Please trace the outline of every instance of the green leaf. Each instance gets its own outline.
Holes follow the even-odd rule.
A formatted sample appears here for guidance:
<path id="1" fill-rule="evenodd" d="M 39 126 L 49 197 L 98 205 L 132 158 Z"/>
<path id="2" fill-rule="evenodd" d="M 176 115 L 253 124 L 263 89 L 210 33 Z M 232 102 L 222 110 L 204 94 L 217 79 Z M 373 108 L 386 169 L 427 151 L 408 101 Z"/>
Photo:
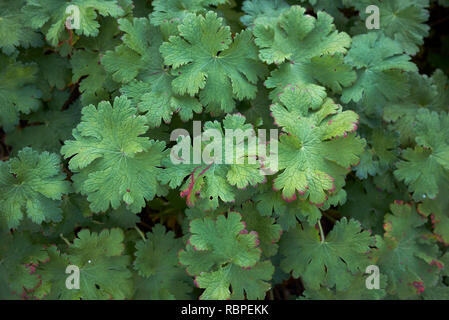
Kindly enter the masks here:
<path id="1" fill-rule="evenodd" d="M 71 1 L 49 0 L 26 0 L 27 4 L 22 9 L 25 19 L 33 29 L 38 29 L 43 28 L 46 35 L 46 40 L 53 46 L 57 46 L 67 28 L 67 20 L 71 15 L 65 11 L 69 5 L 76 6 L 79 10 L 79 14 L 80 24 L 79 29 L 73 29 L 78 35 L 93 36 L 97 36 L 99 32 L 99 28 L 100 24 L 96 21 L 98 13 L 102 16 L 110 16 L 116 18 L 125 13 L 119 5 L 117 0 L 75 0 Z"/>
<path id="2" fill-rule="evenodd" d="M 235 100 L 251 99 L 255 98 L 257 90 L 256 86 L 258 79 L 265 75 L 265 67 L 257 59 L 257 50 L 249 31 L 243 31 L 231 38 L 230 28 L 223 25 L 223 19 L 217 17 L 216 13 L 209 11 L 205 16 L 189 14 L 178 27 L 179 35 L 170 37 L 168 42 L 164 42 L 160 49 L 166 65 L 172 66 L 173 70 L 172 74 L 176 76 L 172 83 L 174 91 L 179 94 L 187 94 L 193 96 L 199 93 L 200 102 L 207 107 L 208 111 L 218 114 L 225 112 L 231 112 L 235 107 Z"/>
<path id="3" fill-rule="evenodd" d="M 19 152 L 17 158 L 13 158 L 5 162 L 0 162 L 0 209 L 2 218 L 6 220 L 8 228 L 17 228 L 22 220 L 25 214 L 35 223 L 40 224 L 45 221 L 61 221 L 61 215 L 60 202 L 62 195 L 70 193 L 70 182 L 64 180 L 66 175 L 61 172 L 61 165 L 60 158 L 55 154 L 51 154 L 47 152 L 39 153 L 34 151 L 30 148 L 25 148 Z"/>
<path id="4" fill-rule="evenodd" d="M 186 121 L 193 117 L 193 112 L 199 113 L 203 108 L 195 98 L 179 95 L 173 92 L 171 84 L 174 78 L 164 64 L 159 48 L 164 38 L 164 32 L 150 25 L 148 19 L 143 18 L 135 19 L 131 22 L 125 19 L 119 19 L 120 29 L 124 32 L 122 44 L 116 47 L 114 51 L 107 51 L 101 62 L 107 71 L 111 73 L 114 80 L 125 84 L 120 91 L 132 99 L 133 104 L 137 105 L 140 111 L 146 113 L 150 127 L 159 127 L 162 121 L 169 123 L 174 112 L 179 111 L 182 120 Z"/>
<path id="5" fill-rule="evenodd" d="M 336 290 L 343 290 L 349 287 L 351 283 L 352 274 L 359 272 L 364 272 L 369 263 L 367 255 L 373 242 L 368 232 L 362 231 L 359 223 L 355 220 L 348 220 L 345 218 L 337 222 L 332 230 L 325 238 L 320 241 L 318 230 L 308 224 L 300 225 L 288 232 L 282 237 L 280 251 L 285 257 L 281 262 L 281 268 L 286 272 L 293 271 L 293 276 L 302 278 L 307 287 L 313 290 L 319 290 L 320 284 L 324 284 L 330 287 L 336 286 Z"/>
<path id="6" fill-rule="evenodd" d="M 219 199 L 225 202 L 233 202 L 239 190 L 250 186 L 254 186 L 263 182 L 265 178 L 261 171 L 261 161 L 256 160 L 257 150 L 257 144 L 243 143 L 239 142 L 239 137 L 255 135 L 252 125 L 246 123 L 246 118 L 239 114 L 225 116 L 222 125 L 218 121 L 206 122 L 204 126 L 205 131 L 202 137 L 201 153 L 202 157 L 199 163 L 195 164 L 193 154 L 196 150 L 190 146 L 190 137 L 182 137 L 178 146 L 188 146 L 189 154 L 173 154 L 163 162 L 166 168 L 159 178 L 161 182 L 175 188 L 181 185 L 187 176 L 189 177 L 182 186 L 181 196 L 187 198 L 187 205 L 192 206 L 197 200 L 197 193 L 201 199 L 208 199 L 213 208 L 217 208 Z M 225 134 L 226 130 L 232 130 L 235 137 L 227 146 Z M 207 138 L 208 130 L 213 130 L 218 136 L 217 140 Z M 171 160 L 173 156 L 177 156 L 183 159 L 183 163 L 175 163 Z M 225 151 L 232 146 L 232 157 L 227 156 Z M 204 159 L 206 154 L 211 159 Z"/>
<path id="7" fill-rule="evenodd" d="M 170 231 L 166 233 L 165 228 L 161 225 L 157 224 L 153 229 L 151 233 L 147 233 L 147 237 L 146 241 L 141 240 L 136 243 L 136 258 L 134 263 L 134 267 L 142 277 L 147 277 L 154 276 L 161 272 L 163 272 L 170 268 L 176 267 L 177 263 L 177 253 L 183 246 L 182 242 L 174 238 L 174 233 Z"/>
<path id="8" fill-rule="evenodd" d="M 49 258 L 42 245 L 34 243 L 32 237 L 26 233 L 12 234 L 8 232 L 2 232 L 0 227 L 0 235 L 2 240 L 0 244 L 0 299 L 17 299 L 21 296 L 26 297 L 27 293 L 38 287 L 40 280 L 35 272 L 38 265 Z"/>
<path id="9" fill-rule="evenodd" d="M 317 19 L 305 13 L 305 9 L 299 6 L 292 6 L 289 10 L 284 12 L 273 22 L 269 24 L 256 24 L 253 31 L 256 38 L 255 42 L 260 48 L 259 58 L 263 61 L 270 64 L 281 65 L 273 71 L 264 84 L 269 88 L 275 88 L 270 95 L 274 99 L 284 87 L 292 84 L 307 92 L 311 100 L 319 100 L 325 96 L 325 88 L 319 84 L 329 87 L 336 92 L 341 92 L 342 86 L 349 86 L 355 79 L 355 72 L 343 64 L 343 57 L 351 43 L 350 37 L 345 33 L 336 31 L 332 17 L 326 13 L 321 11 L 317 13 Z"/>
<path id="10" fill-rule="evenodd" d="M 449 243 L 449 198 L 445 195 L 447 195 L 449 191 L 449 186 L 448 181 L 449 180 L 445 179 L 440 187 L 442 191 L 438 195 L 435 199 L 431 199 L 427 198 L 422 201 L 418 206 L 419 213 L 430 217 L 431 219 L 434 234 L 435 234 L 438 240 L 444 243 Z"/>
<path id="11" fill-rule="evenodd" d="M 26 147 L 30 147 L 37 151 L 46 151 L 59 153 L 62 145 L 61 142 L 70 138 L 72 130 L 80 120 L 80 113 L 81 107 L 78 100 L 67 109 L 61 110 L 68 97 L 66 92 L 56 91 L 51 104 L 46 108 L 31 114 L 27 117 L 29 125 L 23 128 L 18 128 L 7 135 L 6 143 L 13 147 L 14 154 Z"/>
<path id="12" fill-rule="evenodd" d="M 196 284 L 201 288 L 207 289 L 202 294 L 201 299 L 243 299 L 245 292 L 248 299 L 262 299 L 270 286 L 266 281 L 270 280 L 274 269 L 269 261 L 260 261 L 261 254 L 257 232 L 248 232 L 240 214 L 235 212 L 228 212 L 227 217 L 220 215 L 215 219 L 208 217 L 191 221 L 190 228 L 191 235 L 186 250 L 179 253 L 180 262 L 187 266 L 187 271 L 196 276 Z M 232 286 L 232 293 L 229 287 Z"/>
<path id="13" fill-rule="evenodd" d="M 374 176 L 382 173 L 392 167 L 398 159 L 399 153 L 399 142 L 398 135 L 394 132 L 376 129 L 373 129 L 372 134 L 368 142 L 370 148 L 363 153 L 360 160 L 360 164 L 355 168 L 357 177 L 361 179 L 366 179 L 369 175 Z"/>
<path id="14" fill-rule="evenodd" d="M 50 247 L 47 251 L 51 261 L 39 267 L 38 273 L 42 278 L 43 283 L 47 284 L 49 288 L 48 299 L 74 300 L 76 299 L 89 300 L 121 299 L 130 298 L 132 294 L 132 283 L 131 278 L 132 274 L 128 268 L 130 265 L 130 257 L 123 254 L 124 250 L 124 232 L 120 229 L 106 229 L 100 233 L 91 233 L 88 229 L 84 229 L 79 232 L 72 245 L 68 248 L 67 253 L 60 253 L 56 247 Z M 65 272 L 68 265 L 73 265 L 78 267 L 80 272 L 80 288 L 76 289 L 68 290 L 66 286 L 66 280 L 69 275 Z"/>
<path id="15" fill-rule="evenodd" d="M 406 200 L 410 197 L 404 188 L 395 187 L 394 192 L 389 192 L 376 187 L 375 181 L 370 178 L 363 181 L 349 181 L 346 190 L 348 194 L 348 199 L 346 203 L 340 207 L 340 213 L 346 217 L 355 219 L 361 223 L 364 229 L 372 231 L 375 234 L 383 234 L 383 226 L 384 216 L 389 209 L 389 204 L 396 200 Z"/>
<path id="16" fill-rule="evenodd" d="M 413 149 L 409 148 L 403 151 L 403 160 L 397 164 L 397 170 L 393 172 L 397 179 L 406 183 L 415 200 L 420 200 L 428 197 L 432 199 L 436 197 L 439 191 L 439 184 L 448 178 L 449 170 L 449 116 L 445 113 L 438 114 L 424 109 L 418 112 L 414 129 L 416 136 L 416 140 L 417 146 Z"/>
<path id="17" fill-rule="evenodd" d="M 170 23 L 177 22 L 181 22 L 191 13 L 204 13 L 209 1 L 207 0 L 156 0 L 152 2 L 153 7 L 153 11 L 150 16 L 150 20 L 153 25 L 158 26 L 166 22 L 170 21 Z"/>
<path id="18" fill-rule="evenodd" d="M 438 248 L 431 236 L 424 226 L 426 219 L 417 214 L 415 207 L 409 204 L 403 204 L 399 202 L 390 206 L 391 214 L 386 215 L 384 227 L 385 231 L 384 237 L 376 236 L 376 241 L 378 249 L 374 256 L 376 263 L 382 271 L 389 277 L 387 291 L 388 293 L 396 295 L 399 299 L 408 299 L 412 298 L 416 299 L 427 287 L 434 285 L 438 277 L 439 268 L 443 265 L 437 260 L 438 252 Z"/>
<path id="19" fill-rule="evenodd" d="M 348 167 L 359 163 L 359 157 L 365 146 L 365 141 L 356 136 L 354 132 L 357 128 L 358 116 L 352 111 L 342 111 L 342 106 L 335 104 L 330 98 L 315 102 L 303 98 L 308 94 L 296 86 L 286 88 L 280 99 L 281 103 L 272 105 L 271 110 L 277 124 L 283 128 L 287 133 L 280 136 L 279 147 L 279 170 L 283 172 L 276 178 L 273 185 L 276 190 L 282 190 L 283 197 L 287 200 L 296 200 L 296 190 L 301 195 L 306 195 L 312 203 L 322 204 L 326 201 L 329 194 L 339 190 L 344 184 L 344 179 L 348 171 Z M 344 153 L 337 151 L 345 149 Z"/>
<path id="20" fill-rule="evenodd" d="M 360 22 L 354 31 L 362 33 L 366 33 L 366 29 L 365 22 L 370 14 L 365 12 L 366 7 L 373 4 L 379 8 L 380 24 L 379 33 L 382 33 L 392 39 L 405 50 L 407 54 L 414 55 L 419 51 L 419 46 L 425 43 L 423 39 L 429 35 L 430 26 L 425 24 L 429 17 L 428 6 L 429 8 L 429 0 L 397 0 L 393 1 L 371 0 L 364 0 L 360 1 L 353 1 L 356 8 L 360 13 Z"/>
<path id="21" fill-rule="evenodd" d="M 414 129 L 417 114 L 420 109 L 428 109 L 439 112 L 439 111 L 444 110 L 444 93 L 439 91 L 433 80 L 433 78 L 413 72 L 408 74 L 408 83 L 410 88 L 414 88 L 405 96 L 400 98 L 399 101 L 395 101 L 385 108 L 383 114 L 383 119 L 391 123 L 388 128 L 392 131 L 398 131 L 401 144 L 406 145 L 412 143 L 416 136 Z M 438 99 L 443 99 L 443 101 L 438 101 Z M 443 102 L 443 105 L 439 104 Z"/>
<path id="22" fill-rule="evenodd" d="M 266 25 L 276 23 L 278 16 L 288 10 L 291 7 L 283 0 L 247 0 L 243 2 L 242 9 L 246 14 L 241 19 L 242 23 L 246 26 L 251 28 L 258 24 Z"/>
<path id="23" fill-rule="evenodd" d="M 23 113 L 27 114 L 38 109 L 40 106 L 41 91 L 35 85 L 37 69 L 35 64 L 23 64 L 5 56 L 0 53 L 0 126 L 9 131 L 15 125 L 19 122 L 19 114 Z"/>
<path id="24" fill-rule="evenodd" d="M 153 227 L 152 232 L 147 233 L 147 237 L 146 241 L 140 240 L 136 243 L 136 258 L 134 262 L 134 268 L 141 277 L 139 277 L 144 283 L 138 286 L 136 294 L 139 298 L 146 299 L 156 299 L 167 294 L 174 297 L 180 298 L 188 296 L 192 288 L 189 282 L 191 281 L 183 269 L 179 267 L 177 254 L 183 246 L 181 239 L 175 239 L 172 231 L 166 232 L 165 227 L 159 224 Z"/>
<path id="25" fill-rule="evenodd" d="M 79 90 L 82 94 L 81 99 L 83 106 L 103 100 L 109 100 L 109 95 L 108 91 L 103 85 L 108 82 L 108 75 L 100 64 L 100 55 L 96 52 L 88 50 L 76 50 L 71 59 L 71 64 L 73 73 L 72 80 L 73 83 L 80 82 Z"/>
<path id="26" fill-rule="evenodd" d="M 264 299 L 266 292 L 270 289 L 270 285 L 266 282 L 271 279 L 274 269 L 269 261 L 262 261 L 254 267 L 248 270 L 242 269 L 234 265 L 220 268 L 218 271 L 207 273 L 203 273 L 196 278 L 196 282 L 200 288 L 204 288 L 206 289 L 201 296 L 200 299 L 209 300 L 215 300 L 236 299 L 241 300 L 245 298 L 253 300 L 258 299 Z M 232 286 L 232 292 L 231 294 L 229 287 Z"/>
<path id="27" fill-rule="evenodd" d="M 43 44 L 40 34 L 27 26 L 25 17 L 21 13 L 20 11 L 26 1 L 22 0 L 16 0 L 18 1 L 8 2 L 4 1 L 0 3 L 0 47 L 5 54 L 10 55 L 17 53 L 19 47 L 29 48 L 30 47 L 37 47 Z"/>
<path id="28" fill-rule="evenodd" d="M 285 201 L 280 193 L 272 189 L 272 184 L 270 180 L 268 184 L 259 187 L 259 194 L 254 197 L 253 198 L 261 215 L 266 216 L 273 216 L 277 218 L 277 222 L 281 227 L 284 232 L 297 225 L 297 218 L 301 221 L 307 221 L 311 224 L 316 224 L 318 219 L 320 219 L 322 214 L 318 207 L 300 198 L 294 201 Z"/>
<path id="29" fill-rule="evenodd" d="M 366 276 L 358 275 L 351 277 L 349 285 L 347 289 L 343 290 L 337 290 L 334 288 L 322 287 L 318 290 L 314 290 L 306 289 L 303 294 L 305 299 L 312 300 L 379 300 L 385 297 L 386 293 L 385 291 L 386 281 L 386 277 L 381 274 L 380 277 L 380 289 L 368 289 L 366 285 Z"/>
<path id="30" fill-rule="evenodd" d="M 345 89 L 341 98 L 344 103 L 351 101 L 357 102 L 362 101 L 362 105 L 366 104 L 365 108 L 367 113 L 375 113 L 378 106 L 386 100 L 392 100 L 409 95 L 410 88 L 407 82 L 407 75 L 402 71 L 417 71 L 417 67 L 410 61 L 410 57 L 405 54 L 403 48 L 396 42 L 376 32 L 355 36 L 351 48 L 345 58 L 345 63 L 357 69 L 358 77 L 357 81 L 350 87 Z"/>
<path id="31" fill-rule="evenodd" d="M 242 219 L 245 221 L 247 229 L 257 232 L 258 237 L 260 242 L 260 246 L 262 250 L 263 255 L 267 257 L 273 256 L 277 253 L 278 249 L 278 242 L 281 236 L 282 232 L 281 226 L 275 223 L 275 219 L 268 216 L 262 216 L 251 202 L 247 201 L 242 206 Z"/>

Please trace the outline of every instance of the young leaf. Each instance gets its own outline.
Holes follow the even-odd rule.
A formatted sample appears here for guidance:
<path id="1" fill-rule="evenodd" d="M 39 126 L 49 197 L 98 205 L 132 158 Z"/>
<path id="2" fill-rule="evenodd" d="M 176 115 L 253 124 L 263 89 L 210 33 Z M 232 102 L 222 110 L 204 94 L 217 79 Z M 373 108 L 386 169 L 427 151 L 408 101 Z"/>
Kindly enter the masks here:
<path id="1" fill-rule="evenodd" d="M 330 99 L 315 101 L 308 100 L 307 92 L 295 86 L 288 86 L 280 97 L 280 103 L 271 106 L 272 114 L 277 124 L 283 128 L 287 133 L 280 136 L 279 149 L 279 170 L 283 172 L 276 178 L 273 185 L 276 190 L 282 190 L 283 197 L 288 200 L 296 200 L 296 190 L 301 195 L 306 195 L 312 203 L 322 204 L 326 201 L 329 194 L 344 185 L 344 178 L 348 172 L 347 168 L 352 165 L 356 165 L 359 161 L 359 157 L 365 146 L 365 141 L 356 136 L 354 132 L 357 128 L 358 116 L 352 111 L 342 111 L 342 107 L 336 104 Z M 339 154 L 338 150 L 346 150 Z"/>

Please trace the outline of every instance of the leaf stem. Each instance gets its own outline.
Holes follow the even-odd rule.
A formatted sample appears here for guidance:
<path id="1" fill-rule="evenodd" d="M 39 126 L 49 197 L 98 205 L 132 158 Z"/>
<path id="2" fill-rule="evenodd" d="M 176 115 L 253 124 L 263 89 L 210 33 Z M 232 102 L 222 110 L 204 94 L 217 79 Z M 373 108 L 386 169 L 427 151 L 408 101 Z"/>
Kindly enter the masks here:
<path id="1" fill-rule="evenodd" d="M 65 237 L 64 237 L 62 233 L 61 232 L 60 237 L 70 248 L 71 244 Z"/>
<path id="2" fill-rule="evenodd" d="M 321 243 L 322 245 L 325 241 L 325 238 L 322 226 L 320 220 L 318 220 L 319 231 L 320 231 Z"/>
<path id="3" fill-rule="evenodd" d="M 142 238 L 145 243 L 146 241 L 146 239 L 144 233 L 139 229 L 137 225 L 134 227 L 135 229 L 141 237 Z"/>

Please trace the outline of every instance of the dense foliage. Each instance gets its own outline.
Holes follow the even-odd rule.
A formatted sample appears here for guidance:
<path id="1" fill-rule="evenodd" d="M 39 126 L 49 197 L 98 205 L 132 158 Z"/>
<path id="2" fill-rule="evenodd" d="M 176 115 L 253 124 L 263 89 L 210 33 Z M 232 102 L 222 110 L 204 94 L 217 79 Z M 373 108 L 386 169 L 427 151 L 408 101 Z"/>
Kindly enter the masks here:
<path id="1" fill-rule="evenodd" d="M 431 28 L 430 12 L 447 12 L 448 0 L 136 0 L 0 0 L 0 121 L 2 144 L 0 168 L 0 299 L 445 299 L 449 299 L 449 256 L 446 252 L 449 240 L 449 121 L 448 38 Z M 170 153 L 176 143 L 169 138 L 172 131 L 181 127 L 191 132 L 194 119 L 224 135 L 228 129 L 279 129 L 278 172 L 268 176 L 262 172 L 271 165 L 259 157 L 255 163 L 172 163 Z M 381 288 L 369 290 L 365 285 L 367 266 L 379 266 Z M 365 24 L 369 4 L 380 8 L 380 29 L 368 30 Z M 71 264 L 80 268 L 80 289 L 66 288 L 66 269 Z M 79 8 L 79 27 L 70 28 L 69 4 Z M 242 158 L 249 160 L 253 152 L 243 147 Z M 425 39 L 433 41 L 426 50 Z M 203 151 L 211 142 L 203 141 Z"/>

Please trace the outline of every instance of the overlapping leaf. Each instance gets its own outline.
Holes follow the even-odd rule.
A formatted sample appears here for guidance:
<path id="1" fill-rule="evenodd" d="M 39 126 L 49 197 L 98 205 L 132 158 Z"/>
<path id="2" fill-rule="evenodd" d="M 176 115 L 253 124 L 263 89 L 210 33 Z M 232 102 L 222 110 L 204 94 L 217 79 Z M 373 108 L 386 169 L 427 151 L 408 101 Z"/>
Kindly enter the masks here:
<path id="1" fill-rule="evenodd" d="M 399 299 L 415 298 L 421 294 L 426 288 L 435 284 L 438 279 L 438 269 L 444 265 L 438 260 L 438 249 L 430 234 L 424 227 L 426 219 L 417 214 L 416 209 L 409 204 L 395 203 L 390 208 L 392 213 L 386 216 L 384 226 L 385 232 L 384 237 L 376 236 L 376 242 L 379 249 L 374 255 L 375 262 L 379 267 L 388 277 L 388 283 L 387 292 L 396 295 Z"/>
<path id="2" fill-rule="evenodd" d="M 17 158 L 13 158 L 5 162 L 0 162 L 0 209 L 2 224 L 6 223 L 9 228 L 17 228 L 25 215 L 35 223 L 40 224 L 45 221 L 61 221 L 61 216 L 60 202 L 62 195 L 70 193 L 70 186 L 69 182 L 64 180 L 66 175 L 61 172 L 61 165 L 60 158 L 55 154 L 44 152 L 40 154 L 30 148 L 25 148 L 19 152 Z"/>
<path id="3" fill-rule="evenodd" d="M 394 173 L 397 179 L 404 182 L 408 185 L 410 192 L 413 192 L 413 197 L 417 200 L 425 199 L 427 197 L 434 199 L 439 191 L 439 185 L 448 179 L 449 171 L 449 117 L 447 113 L 440 114 L 423 109 L 418 112 L 415 128 L 417 146 L 413 149 L 409 148 L 403 151 L 403 160 L 397 164 L 397 169 Z"/>
<path id="4" fill-rule="evenodd" d="M 294 229 L 285 234 L 281 240 L 281 253 L 284 257 L 281 263 L 282 269 L 287 272 L 293 271 L 294 278 L 301 277 L 307 286 L 312 290 L 319 290 L 320 284 L 324 284 L 330 287 L 336 286 L 336 290 L 345 290 L 351 283 L 352 275 L 360 272 L 364 272 L 369 263 L 368 254 L 370 251 L 370 246 L 375 243 L 367 231 L 362 231 L 359 223 L 354 220 L 348 220 L 345 218 L 336 223 L 333 229 L 325 238 L 320 240 L 319 231 L 315 228 L 307 224 L 299 225 Z"/>
<path id="5" fill-rule="evenodd" d="M 328 194 L 339 190 L 344 184 L 344 177 L 349 172 L 347 168 L 358 163 L 360 155 L 365 145 L 365 141 L 356 136 L 355 131 L 357 129 L 358 115 L 352 111 L 342 111 L 342 107 L 330 99 L 314 101 L 309 100 L 308 92 L 299 87 L 289 86 L 280 97 L 281 103 L 272 105 L 271 110 L 276 123 L 287 133 L 280 136 L 279 149 L 279 168 L 282 172 L 275 180 L 273 185 L 275 189 L 282 190 L 283 197 L 288 200 L 296 199 L 296 191 L 301 195 L 306 195 L 312 203 L 321 204 L 327 200 Z M 338 153 L 338 150 L 345 150 L 345 153 Z"/>
<path id="6" fill-rule="evenodd" d="M 410 86 L 407 81 L 407 75 L 402 71 L 417 71 L 417 67 L 410 61 L 410 57 L 404 54 L 404 49 L 396 42 L 379 33 L 370 33 L 354 36 L 351 48 L 345 58 L 345 63 L 357 69 L 357 80 L 351 87 L 344 89 L 343 94 L 341 98 L 344 103 L 351 101 L 357 102 L 361 101 L 361 105 L 368 114 L 381 113 L 382 109 L 377 107 L 384 105 L 386 100 L 393 100 L 409 95 Z"/>
<path id="7" fill-rule="evenodd" d="M 194 98 L 177 94 L 172 89 L 172 82 L 174 78 L 164 64 L 159 48 L 164 38 L 163 30 L 150 26 L 149 20 L 144 18 L 136 18 L 131 22 L 125 19 L 119 19 L 120 29 L 125 32 L 123 43 L 116 47 L 114 51 L 107 51 L 101 62 L 107 71 L 111 73 L 114 80 L 125 84 L 121 89 L 122 93 L 127 95 L 138 106 L 139 110 L 146 113 L 150 127 L 159 127 L 162 120 L 169 123 L 173 113 L 177 110 L 184 121 L 191 119 L 194 112 L 203 111 L 200 103 Z"/>
<path id="8" fill-rule="evenodd" d="M 56 46 L 62 38 L 64 33 L 70 26 L 78 35 L 93 36 L 98 36 L 100 25 L 97 20 L 98 14 L 105 16 L 118 17 L 124 14 L 123 10 L 120 6 L 118 0 L 75 0 L 71 1 L 49 0 L 27 0 L 25 5 L 22 10 L 24 14 L 25 19 L 33 29 L 43 29 L 46 35 L 46 39 L 51 45 Z M 71 25 L 70 18 L 72 14 L 74 19 L 79 19 L 79 28 L 75 25 Z M 73 6 L 78 9 L 70 10 L 69 6 Z M 75 16 L 79 14 L 79 17 Z"/>
<path id="9" fill-rule="evenodd" d="M 270 64 L 274 63 L 280 66 L 273 71 L 264 84 L 269 88 L 274 88 L 271 95 L 274 99 L 277 94 L 281 92 L 282 88 L 290 84 L 298 86 L 301 90 L 306 91 L 313 100 L 321 99 L 326 96 L 325 86 L 336 92 L 341 92 L 342 87 L 352 84 L 355 79 L 355 74 L 350 67 L 343 64 L 344 55 L 351 43 L 351 39 L 346 33 L 336 31 L 332 17 L 326 13 L 321 11 L 317 13 L 317 19 L 305 13 L 305 9 L 299 6 L 293 6 L 288 10 L 281 14 L 274 23 L 266 24 L 256 24 L 253 31 L 256 38 L 256 43 L 260 49 L 259 57 L 263 61 Z"/>
<path id="10" fill-rule="evenodd" d="M 251 32 L 245 30 L 231 38 L 229 26 L 223 26 L 223 19 L 218 17 L 216 13 L 209 11 L 205 16 L 189 14 L 178 27 L 179 35 L 170 37 L 168 41 L 162 44 L 160 49 L 165 63 L 173 68 L 173 73 L 176 77 L 172 83 L 174 92 L 193 96 L 199 93 L 200 102 L 207 107 L 208 111 L 218 114 L 232 111 L 235 107 L 235 100 L 251 99 L 256 96 L 258 79 L 264 75 L 264 66 L 257 58 L 257 50 L 253 42 Z"/>
<path id="11" fill-rule="evenodd" d="M 62 142 L 70 138 L 72 129 L 79 123 L 81 106 L 78 100 L 66 110 L 61 110 L 63 104 L 67 101 L 68 97 L 67 92 L 62 92 L 56 91 L 51 102 L 48 107 L 31 114 L 27 118 L 29 125 L 23 128 L 18 128 L 7 135 L 6 143 L 12 147 L 15 154 L 25 147 L 30 147 L 37 151 L 47 151 L 59 153 L 62 145 Z"/>
<path id="12" fill-rule="evenodd" d="M 42 39 L 38 32 L 33 30 L 27 26 L 25 18 L 20 11 L 26 0 L 10 1 L 4 0 L 0 2 L 0 48 L 5 54 L 10 55 L 17 52 L 18 47 L 22 47 L 26 48 L 38 46 L 42 44 Z"/>
<path id="13" fill-rule="evenodd" d="M 379 20 L 380 24 L 379 32 L 384 34 L 395 41 L 399 45 L 409 54 L 413 55 L 417 53 L 421 44 L 425 41 L 423 39 L 429 34 L 430 27 L 425 24 L 429 16 L 428 10 L 429 4 L 429 0 L 364 0 L 360 1 L 352 1 L 351 3 L 359 10 L 361 21 L 357 27 L 357 31 L 364 33 L 366 32 L 365 22 L 370 13 L 366 13 L 366 7 L 373 4 L 379 8 Z"/>
<path id="14" fill-rule="evenodd" d="M 20 296 L 24 297 L 39 285 L 39 278 L 35 272 L 38 265 L 49 258 L 42 245 L 34 243 L 32 237 L 28 234 L 22 233 L 13 235 L 0 227 L 0 235 L 1 239 L 0 248 L 0 299 L 5 300 L 16 299 Z"/>
<path id="15" fill-rule="evenodd" d="M 94 212 L 105 211 L 110 207 L 117 209 L 122 202 L 126 203 L 131 211 L 138 212 L 145 206 L 145 200 L 152 200 L 155 195 L 162 192 L 157 179 L 161 171 L 161 161 L 166 156 L 165 143 L 152 140 L 142 136 L 148 129 L 145 117 L 136 115 L 137 111 L 124 96 L 115 98 L 113 107 L 109 102 L 102 102 L 96 107 L 92 105 L 83 108 L 81 122 L 73 132 L 74 140 L 66 141 L 60 152 L 66 157 L 70 158 L 69 167 L 76 174 L 72 177 L 76 191 L 86 195 L 91 203 L 91 208 Z"/>
<path id="16" fill-rule="evenodd" d="M 41 104 L 39 100 L 42 93 L 34 84 L 37 69 L 35 64 L 24 64 L 13 59 L 0 54 L 0 125 L 6 130 L 11 130 L 13 126 L 18 123 L 20 113 L 27 114 L 38 109 Z"/>
<path id="17" fill-rule="evenodd" d="M 267 282 L 273 273 L 273 267 L 269 261 L 260 261 L 261 255 L 257 233 L 247 231 L 245 223 L 241 219 L 240 213 L 229 212 L 227 216 L 221 215 L 215 220 L 208 217 L 194 220 L 190 223 L 190 231 L 192 235 L 185 251 L 181 251 L 179 256 L 182 264 L 186 265 L 189 273 L 196 276 L 195 281 L 198 287 L 206 289 L 200 298 L 204 299 L 241 299 L 245 296 L 249 299 L 262 299 L 270 286 Z M 232 285 L 232 293 L 230 287 Z"/>
<path id="18" fill-rule="evenodd" d="M 182 240 L 174 238 L 174 234 L 170 231 L 166 233 L 165 228 L 158 224 L 153 228 L 151 233 L 147 233 L 147 237 L 146 241 L 141 240 L 136 243 L 136 258 L 134 262 L 134 268 L 139 274 L 136 280 L 137 290 L 136 295 L 138 299 L 158 299 L 177 298 L 179 299 L 186 298 L 192 287 L 188 277 L 183 269 L 178 265 L 178 253 L 183 246 Z"/>
<path id="19" fill-rule="evenodd" d="M 131 271 L 128 268 L 130 264 L 130 257 L 124 254 L 124 232 L 120 229 L 106 229 L 100 233 L 91 232 L 85 229 L 80 231 L 66 252 L 62 253 L 55 247 L 51 247 L 47 250 L 50 260 L 49 262 L 39 267 L 38 272 L 41 277 L 47 291 L 49 299 L 81 299 L 86 300 L 111 299 L 121 299 L 130 298 L 132 291 Z M 68 266 L 76 266 L 79 271 L 79 289 L 75 289 L 69 290 L 66 285 L 69 275 L 65 273 Z"/>
<path id="20" fill-rule="evenodd" d="M 189 177 L 182 186 L 181 196 L 186 197 L 188 205 L 193 205 L 196 201 L 198 193 L 201 199 L 209 199 L 212 207 L 217 208 L 219 199 L 225 202 L 234 201 L 237 192 L 237 188 L 242 189 L 250 185 L 254 186 L 264 181 L 264 176 L 261 169 L 261 163 L 257 158 L 257 143 L 246 143 L 244 137 L 254 137 L 255 133 L 252 126 L 246 123 L 245 118 L 238 114 L 226 116 L 222 125 L 217 121 L 205 123 L 203 136 L 198 138 L 203 140 L 201 148 L 190 145 L 191 138 L 182 136 L 177 146 L 173 147 L 172 155 L 163 162 L 166 168 L 159 179 L 173 188 L 180 186 L 186 177 Z M 225 131 L 230 138 L 229 132 L 233 134 L 233 140 L 226 140 Z M 172 159 L 178 159 L 180 163 L 174 163 Z"/>

